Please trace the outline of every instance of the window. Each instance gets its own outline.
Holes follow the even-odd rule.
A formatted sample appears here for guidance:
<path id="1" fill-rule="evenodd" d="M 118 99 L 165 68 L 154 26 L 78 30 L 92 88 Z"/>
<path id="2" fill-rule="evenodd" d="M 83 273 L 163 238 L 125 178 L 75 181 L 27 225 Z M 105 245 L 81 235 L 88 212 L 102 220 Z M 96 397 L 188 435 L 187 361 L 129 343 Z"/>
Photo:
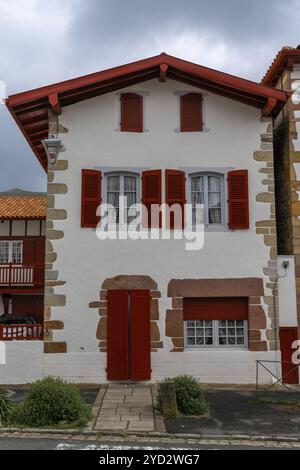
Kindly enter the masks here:
<path id="1" fill-rule="evenodd" d="M 7 241 L 0 241 L 0 263 L 5 264 L 9 263 L 9 242 Z"/>
<path id="2" fill-rule="evenodd" d="M 198 93 L 188 93 L 180 96 L 181 128 L 181 132 L 199 132 L 203 130 L 202 101 L 202 95 Z"/>
<path id="3" fill-rule="evenodd" d="M 204 225 L 220 225 L 224 224 L 224 215 L 223 204 L 224 198 L 223 194 L 224 192 L 224 178 L 222 175 L 214 174 L 198 174 L 196 175 L 191 175 L 191 198 L 193 218 L 193 224 L 196 224 L 196 205 L 200 204 L 204 205 Z"/>
<path id="4" fill-rule="evenodd" d="M 22 262 L 22 245 L 23 247 L 22 241 L 0 241 L 0 263 L 3 264 L 13 263 L 14 264 L 21 264 Z"/>
<path id="5" fill-rule="evenodd" d="M 136 93 L 123 93 L 121 96 L 121 131 L 128 132 L 143 132 L 143 96 Z"/>
<path id="6" fill-rule="evenodd" d="M 120 197 L 125 197 L 125 204 L 124 223 L 130 223 L 136 216 L 128 213 L 131 206 L 137 204 L 139 201 L 139 176 L 132 174 L 112 173 L 114 174 L 107 174 L 105 179 L 106 181 L 106 202 L 111 205 L 115 208 L 116 216 L 115 222 L 118 224 L 120 221 Z"/>
<path id="7" fill-rule="evenodd" d="M 185 322 L 185 342 L 187 347 L 201 347 L 205 346 L 207 347 L 211 346 L 218 347 L 246 347 L 247 343 L 247 320 L 189 320 Z"/>

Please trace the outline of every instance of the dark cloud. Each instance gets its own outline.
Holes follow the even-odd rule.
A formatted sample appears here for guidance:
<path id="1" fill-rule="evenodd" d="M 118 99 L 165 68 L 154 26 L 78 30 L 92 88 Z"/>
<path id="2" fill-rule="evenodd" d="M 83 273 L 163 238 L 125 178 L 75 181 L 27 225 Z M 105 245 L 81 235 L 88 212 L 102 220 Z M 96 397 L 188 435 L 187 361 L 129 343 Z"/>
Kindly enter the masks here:
<path id="1" fill-rule="evenodd" d="M 290 0 L 286 2 L 279 0 L 184 0 L 63 0 L 50 0 L 13 0 L 0 0 L 0 79 L 5 80 L 9 94 L 135 60 L 164 51 L 202 64 L 256 80 L 260 79 L 276 53 L 284 45 L 297 45 L 300 41 L 299 25 L 300 17 L 300 0 Z M 44 190 L 45 180 L 41 168 L 8 114 L 1 105 L 0 116 L 0 155 L 1 159 L 0 190 L 15 186 Z"/>

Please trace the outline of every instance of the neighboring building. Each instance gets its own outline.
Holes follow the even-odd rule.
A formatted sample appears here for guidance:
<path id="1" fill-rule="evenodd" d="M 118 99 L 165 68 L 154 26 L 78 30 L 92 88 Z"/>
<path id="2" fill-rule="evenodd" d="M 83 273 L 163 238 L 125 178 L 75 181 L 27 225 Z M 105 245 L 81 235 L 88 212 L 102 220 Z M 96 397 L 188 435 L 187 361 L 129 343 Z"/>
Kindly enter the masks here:
<path id="1" fill-rule="evenodd" d="M 24 351 L 24 342 L 33 344 L 32 348 L 35 353 L 37 348 L 42 349 L 35 342 L 42 344 L 44 326 L 44 280 L 45 258 L 45 232 L 47 205 L 46 195 L 17 190 L 0 193 L 0 341 L 6 342 L 8 364 L 5 375 L 10 383 L 21 380 L 27 381 L 27 371 L 31 370 L 32 364 L 28 364 L 26 360 L 31 358 Z M 25 350 L 31 349 L 31 345 L 25 346 Z M 0 378 L 2 374 L 0 365 Z M 34 359 L 33 364 L 37 363 Z M 14 378 L 17 373 L 18 377 Z"/>
<path id="2" fill-rule="evenodd" d="M 285 345 L 289 345 L 300 337 L 300 197 L 300 94 L 300 46 L 297 48 L 285 47 L 278 54 L 262 80 L 263 84 L 285 91 L 289 94 L 289 99 L 274 121 L 275 186 L 276 190 L 276 204 L 278 239 L 278 255 L 290 255 L 291 259 L 295 261 L 294 279 L 290 279 L 282 289 L 280 297 L 291 298 L 291 304 L 286 309 L 280 319 L 280 333 L 283 352 L 283 361 L 288 360 L 289 352 Z M 297 297 L 295 306 L 292 286 L 296 283 Z M 292 372 L 294 381 L 297 379 L 297 370 Z"/>
<path id="3" fill-rule="evenodd" d="M 71 381 L 96 383 L 111 380 L 152 380 L 184 373 L 193 374 L 204 382 L 255 383 L 255 360 L 270 361 L 269 367 L 279 375 L 278 317 L 286 311 L 285 298 L 280 299 L 278 314 L 277 280 L 284 268 L 278 269 L 273 170 L 272 121 L 282 110 L 289 98 L 285 92 L 162 54 L 152 58 L 13 96 L 8 99 L 7 106 L 48 175 L 48 200 L 46 250 L 45 334 L 44 353 L 40 355 L 42 374 L 61 376 Z M 120 219 L 119 196 L 126 196 L 131 203 L 142 201 L 148 208 L 155 204 L 204 204 L 205 242 L 202 250 L 188 252 L 185 248 L 186 240 L 99 240 L 96 235 L 97 207 L 106 203 L 113 204 Z M 43 139 L 60 139 L 61 149 L 57 162 L 48 167 Z M 158 227 L 162 221 L 143 218 L 143 226 Z M 271 375 L 265 371 L 260 378 L 264 383 L 272 380 Z M 295 291 L 290 293 L 289 300 L 295 298 Z"/>

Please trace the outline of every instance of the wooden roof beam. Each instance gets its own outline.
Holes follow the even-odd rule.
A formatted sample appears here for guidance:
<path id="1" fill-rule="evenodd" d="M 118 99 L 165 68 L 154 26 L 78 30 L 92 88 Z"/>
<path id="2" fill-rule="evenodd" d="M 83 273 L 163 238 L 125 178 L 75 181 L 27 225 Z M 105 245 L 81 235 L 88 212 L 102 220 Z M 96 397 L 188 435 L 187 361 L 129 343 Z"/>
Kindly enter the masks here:
<path id="1" fill-rule="evenodd" d="M 60 101 L 58 95 L 58 93 L 53 93 L 48 96 L 49 103 L 53 112 L 57 115 L 61 115 L 62 111 L 62 109 Z"/>
<path id="2" fill-rule="evenodd" d="M 169 68 L 167 64 L 161 64 L 160 67 L 160 72 L 159 81 L 161 82 L 165 82 L 166 80 L 167 73 L 168 69 Z"/>
<path id="3" fill-rule="evenodd" d="M 263 117 L 267 117 L 271 115 L 277 104 L 277 100 L 273 98 L 268 98 L 268 99 L 265 105 L 262 110 L 262 115 Z"/>

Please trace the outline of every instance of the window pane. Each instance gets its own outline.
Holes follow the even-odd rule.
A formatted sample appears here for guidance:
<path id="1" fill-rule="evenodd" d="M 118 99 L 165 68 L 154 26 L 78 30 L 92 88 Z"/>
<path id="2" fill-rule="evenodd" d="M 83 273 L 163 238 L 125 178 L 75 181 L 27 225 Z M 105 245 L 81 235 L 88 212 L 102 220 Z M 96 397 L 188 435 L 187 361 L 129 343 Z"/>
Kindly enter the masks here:
<path id="1" fill-rule="evenodd" d="M 18 241 L 12 243 L 12 263 L 19 264 L 22 262 L 22 242 Z"/>
<path id="2" fill-rule="evenodd" d="M 124 189 L 125 193 L 128 192 L 136 192 L 136 177 L 132 176 L 125 176 L 124 181 Z"/>
<path id="3" fill-rule="evenodd" d="M 204 190 L 204 177 L 200 176 L 198 177 L 192 177 L 191 181 L 192 185 L 191 183 L 192 188 L 192 192 L 203 192 Z"/>
<path id="4" fill-rule="evenodd" d="M 107 190 L 110 191 L 114 191 L 119 192 L 120 190 L 120 177 L 118 176 L 110 176 L 108 177 L 107 178 Z"/>
<path id="5" fill-rule="evenodd" d="M 208 190 L 214 192 L 220 192 L 221 190 L 221 184 L 220 177 L 210 176 L 208 178 Z"/>
<path id="6" fill-rule="evenodd" d="M 125 176 L 124 179 L 124 195 L 126 198 L 127 212 L 126 217 L 127 215 L 127 223 L 130 223 L 135 217 L 135 215 L 133 215 L 129 216 L 129 208 L 137 203 L 137 193 L 136 195 L 137 187 L 137 181 L 136 177 L 132 176 Z"/>
<path id="7" fill-rule="evenodd" d="M 212 224 L 221 224 L 222 221 L 221 216 L 221 209 L 209 209 L 209 223 Z"/>
<path id="8" fill-rule="evenodd" d="M 218 338 L 220 346 L 245 346 L 245 325 L 244 321 L 238 320 L 223 320 L 218 322 Z"/>
<path id="9" fill-rule="evenodd" d="M 9 242 L 3 241 L 1 241 L 0 244 L 0 263 L 2 263 L 7 264 L 9 261 Z"/>
<path id="10" fill-rule="evenodd" d="M 213 327 L 212 329 L 213 322 L 210 320 L 206 321 L 187 321 L 186 324 L 187 344 L 190 346 L 194 345 L 195 346 L 205 346 L 205 345 L 209 346 L 213 345 Z"/>

